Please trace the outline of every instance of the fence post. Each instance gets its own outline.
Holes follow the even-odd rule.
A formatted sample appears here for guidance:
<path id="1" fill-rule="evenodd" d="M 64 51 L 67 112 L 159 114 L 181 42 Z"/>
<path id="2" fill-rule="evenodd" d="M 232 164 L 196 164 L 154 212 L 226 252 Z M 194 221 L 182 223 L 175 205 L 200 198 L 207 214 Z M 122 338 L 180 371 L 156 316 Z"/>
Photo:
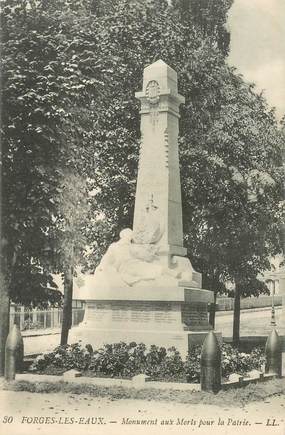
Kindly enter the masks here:
<path id="1" fill-rule="evenodd" d="M 76 319 L 76 313 L 77 309 L 72 307 L 72 316 L 71 327 L 75 325 Z"/>
<path id="2" fill-rule="evenodd" d="M 265 348 L 265 355 L 266 359 L 265 368 L 265 373 L 270 373 L 274 374 L 278 377 L 282 377 L 282 346 L 280 338 L 277 333 L 277 332 L 274 328 L 268 337 Z"/>
<path id="3" fill-rule="evenodd" d="M 19 324 L 20 330 L 23 330 L 24 329 L 25 319 L 25 308 L 26 307 L 22 306 L 20 308 L 20 319 Z"/>
<path id="4" fill-rule="evenodd" d="M 16 372 L 21 372 L 23 363 L 24 352 L 23 339 L 18 325 L 14 324 L 10 331 L 6 341 L 5 352 L 5 379 L 9 381 L 15 379 Z"/>
<path id="5" fill-rule="evenodd" d="M 57 327 L 59 326 L 59 321 L 58 308 L 56 308 L 58 307 L 54 308 L 54 314 L 55 318 L 54 322 L 54 326 Z"/>
<path id="6" fill-rule="evenodd" d="M 32 322 L 35 323 L 36 323 L 37 319 L 37 312 L 36 308 L 33 308 L 32 311 Z"/>
<path id="7" fill-rule="evenodd" d="M 54 312 L 54 308 L 52 308 L 54 307 L 50 308 L 51 316 L 51 327 L 53 330 L 54 326 L 55 320 Z"/>
<path id="8" fill-rule="evenodd" d="M 207 335 L 205 339 L 202 347 L 201 356 L 201 390 L 216 393 L 221 389 L 221 352 L 219 344 L 216 336 L 214 332 L 210 331 Z"/>
<path id="9" fill-rule="evenodd" d="M 9 328 L 10 330 L 15 322 L 15 305 L 14 303 L 10 303 L 10 326 Z"/>

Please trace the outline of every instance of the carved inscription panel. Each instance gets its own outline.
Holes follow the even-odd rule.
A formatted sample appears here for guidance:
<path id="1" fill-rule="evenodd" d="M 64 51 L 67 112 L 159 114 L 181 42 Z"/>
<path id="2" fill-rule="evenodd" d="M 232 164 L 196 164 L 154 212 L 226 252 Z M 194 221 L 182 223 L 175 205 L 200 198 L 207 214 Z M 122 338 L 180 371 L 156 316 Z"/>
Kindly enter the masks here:
<path id="1" fill-rule="evenodd" d="M 189 304 L 191 303 L 184 303 L 182 307 L 182 322 L 189 327 L 189 329 L 195 330 L 196 329 L 205 328 L 209 326 L 208 319 L 207 304 L 205 303 Z"/>
<path id="2" fill-rule="evenodd" d="M 112 301 L 94 302 L 87 303 L 87 314 L 86 318 L 87 322 L 95 323 L 101 326 L 105 326 L 117 328 L 123 327 L 124 328 L 129 327 L 134 329 L 138 328 L 153 329 L 157 328 L 172 329 L 182 329 L 181 316 L 181 308 L 179 303 L 159 302 L 124 301 Z"/>

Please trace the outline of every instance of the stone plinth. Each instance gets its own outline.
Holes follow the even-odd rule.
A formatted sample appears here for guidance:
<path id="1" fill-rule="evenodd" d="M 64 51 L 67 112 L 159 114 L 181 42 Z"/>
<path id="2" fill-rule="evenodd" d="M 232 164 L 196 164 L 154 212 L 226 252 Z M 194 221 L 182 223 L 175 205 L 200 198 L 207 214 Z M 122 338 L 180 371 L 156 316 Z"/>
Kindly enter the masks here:
<path id="1" fill-rule="evenodd" d="M 96 291 L 95 299 L 89 300 L 88 291 L 82 295 L 86 301 L 86 309 L 84 319 L 80 326 L 71 331 L 70 342 L 76 337 L 76 341 L 80 339 L 85 344 L 91 344 L 95 349 L 105 343 L 113 343 L 121 341 L 128 342 L 142 342 L 148 345 L 154 344 L 168 348 L 174 345 L 181 353 L 185 357 L 190 346 L 197 343 L 201 343 L 210 329 L 207 310 L 208 304 L 213 301 L 213 293 L 206 290 L 180 287 L 175 289 L 168 287 L 159 289 L 151 288 L 144 288 L 142 293 L 140 288 L 132 289 L 122 288 Z"/>

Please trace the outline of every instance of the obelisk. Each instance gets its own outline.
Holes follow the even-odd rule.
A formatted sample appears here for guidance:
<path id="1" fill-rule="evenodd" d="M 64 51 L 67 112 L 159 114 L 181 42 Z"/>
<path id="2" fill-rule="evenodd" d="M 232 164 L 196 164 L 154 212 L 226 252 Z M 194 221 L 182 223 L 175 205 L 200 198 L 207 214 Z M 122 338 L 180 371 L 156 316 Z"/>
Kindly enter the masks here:
<path id="1" fill-rule="evenodd" d="M 160 59 L 158 61 L 145 68 L 143 78 L 143 92 L 136 92 L 136 96 L 141 102 L 141 144 L 135 204 L 134 221 L 133 229 L 135 234 L 140 232 L 140 228 L 145 219 L 149 202 L 160 211 L 161 224 L 164 231 L 162 237 L 159 242 L 160 252 L 171 255 L 186 256 L 186 250 L 183 246 L 183 237 L 181 191 L 178 149 L 179 116 L 179 105 L 184 102 L 184 97 L 178 93 L 176 72 Z"/>

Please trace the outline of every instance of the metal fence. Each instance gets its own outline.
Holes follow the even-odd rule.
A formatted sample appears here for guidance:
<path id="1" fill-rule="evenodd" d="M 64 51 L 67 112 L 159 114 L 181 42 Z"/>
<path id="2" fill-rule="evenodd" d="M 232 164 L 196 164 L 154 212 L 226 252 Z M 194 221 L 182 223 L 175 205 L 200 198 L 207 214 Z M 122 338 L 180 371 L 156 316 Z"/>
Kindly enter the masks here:
<path id="1" fill-rule="evenodd" d="M 60 328 L 62 323 L 62 308 L 52 308 L 44 310 L 34 309 L 26 309 L 22 306 L 18 307 L 11 304 L 10 313 L 10 327 L 15 323 L 17 323 L 22 331 L 25 330 L 52 329 Z M 272 305 L 272 296 L 261 296 L 257 297 L 245 298 L 241 299 L 241 309 L 268 307 Z M 233 310 L 234 306 L 234 299 L 226 297 L 217 297 L 217 311 L 224 311 Z M 85 309 L 83 308 L 72 308 L 72 326 L 76 326 L 83 321 Z M 274 295 L 274 303 L 276 307 L 282 304 L 282 297 L 278 295 Z"/>
<path id="2" fill-rule="evenodd" d="M 259 308 L 266 307 L 270 307 L 272 303 L 272 296 L 261 296 L 257 297 L 242 298 L 240 302 L 241 309 Z M 217 297 L 217 309 L 220 311 L 224 311 L 233 310 L 234 306 L 234 298 L 222 297 Z M 274 306 L 278 306 L 282 305 L 282 296 L 276 295 L 274 297 Z"/>
<path id="3" fill-rule="evenodd" d="M 58 308 L 52 308 L 45 310 L 31 309 L 33 310 L 27 310 L 23 307 L 16 308 L 12 306 L 10 310 L 10 326 L 15 323 L 19 325 L 20 330 L 30 330 L 47 329 L 51 329 L 60 328 L 62 323 L 62 309 Z M 75 326 L 82 322 L 85 312 L 84 308 L 72 308 L 72 326 Z"/>

